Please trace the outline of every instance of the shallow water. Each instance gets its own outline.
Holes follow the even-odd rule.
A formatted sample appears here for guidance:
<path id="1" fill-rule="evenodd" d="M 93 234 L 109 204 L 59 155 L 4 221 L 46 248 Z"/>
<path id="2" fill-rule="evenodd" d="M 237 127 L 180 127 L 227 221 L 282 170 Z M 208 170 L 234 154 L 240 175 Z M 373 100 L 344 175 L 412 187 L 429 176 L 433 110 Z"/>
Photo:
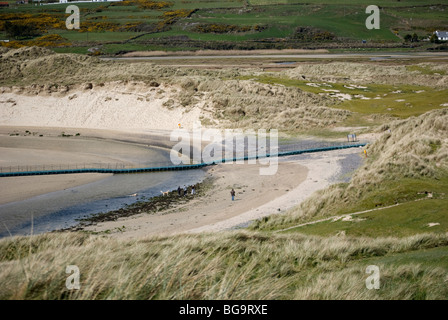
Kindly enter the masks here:
<path id="1" fill-rule="evenodd" d="M 202 181 L 205 176 L 205 169 L 192 170 L 175 172 L 163 172 L 113 175 L 102 180 L 76 187 L 50 193 L 31 198 L 26 200 L 0 205 L 0 215 L 1 219 L 0 236 L 36 234 L 65 228 L 76 225 L 79 219 L 97 213 L 115 210 L 143 199 L 161 195 L 160 191 L 175 190 L 178 186 L 191 185 Z"/>
<path id="2" fill-rule="evenodd" d="M 115 175 L 84 185 L 50 193 L 34 197 L 26 200 L 0 205 L 0 238 L 10 235 L 19 235 L 36 234 L 70 227 L 76 225 L 79 219 L 98 213 L 115 210 L 138 201 L 160 195 L 160 191 L 175 190 L 178 186 L 191 185 L 202 181 L 205 177 L 206 169 L 198 169 L 194 170 L 158 172 L 131 174 L 123 174 Z M 308 139 L 291 139 L 280 143 L 279 152 L 317 148 L 332 145 L 344 145 L 346 142 L 327 142 Z M 348 157 L 348 163 L 354 163 L 341 175 L 345 175 L 359 165 L 357 159 Z M 169 155 L 167 151 L 157 150 L 163 160 L 168 160 Z M 347 164 L 347 161 L 341 160 L 342 164 Z M 301 155 L 302 159 L 307 155 Z M 344 179 L 350 178 L 346 175 Z"/>

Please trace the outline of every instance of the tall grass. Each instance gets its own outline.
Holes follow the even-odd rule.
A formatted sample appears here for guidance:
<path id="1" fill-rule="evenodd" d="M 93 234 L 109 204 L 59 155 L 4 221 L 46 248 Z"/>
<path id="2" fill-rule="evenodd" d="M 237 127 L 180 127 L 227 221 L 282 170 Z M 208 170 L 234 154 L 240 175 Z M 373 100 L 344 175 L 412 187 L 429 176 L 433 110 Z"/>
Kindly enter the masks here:
<path id="1" fill-rule="evenodd" d="M 372 292 L 365 288 L 365 267 L 362 263 L 363 259 L 428 248 L 448 246 L 448 235 L 427 234 L 400 239 L 390 238 L 375 239 L 359 238 L 323 238 L 299 235 L 266 235 L 241 231 L 216 234 L 184 235 L 169 237 L 157 237 L 135 240 L 117 240 L 78 233 L 46 234 L 38 236 L 7 238 L 0 241 L 0 280 L 2 284 L 0 298 L 5 299 L 299 299 L 303 298 L 322 299 L 403 299 L 419 297 L 448 298 L 448 288 L 443 284 L 445 273 L 440 269 L 411 264 L 396 269 L 384 265 L 383 290 Z M 78 265 L 80 272 L 81 290 L 68 290 L 65 286 L 65 281 L 68 276 L 65 272 L 66 265 Z M 431 293 L 423 296 L 422 292 Z"/>
<path id="2" fill-rule="evenodd" d="M 349 183 L 333 185 L 324 190 L 319 191 L 305 201 L 298 207 L 283 215 L 275 215 L 257 222 L 251 228 L 258 229 L 276 229 L 312 220 L 318 217 L 331 216 L 342 212 L 347 213 L 374 208 L 378 206 L 391 205 L 397 202 L 405 202 L 419 198 L 418 192 L 425 192 L 435 191 L 443 193 L 440 189 L 446 186 L 448 167 L 448 108 L 429 112 L 417 117 L 413 117 L 406 120 L 396 121 L 378 128 L 381 135 L 375 142 L 367 147 L 367 157 L 364 163 L 353 175 Z"/>

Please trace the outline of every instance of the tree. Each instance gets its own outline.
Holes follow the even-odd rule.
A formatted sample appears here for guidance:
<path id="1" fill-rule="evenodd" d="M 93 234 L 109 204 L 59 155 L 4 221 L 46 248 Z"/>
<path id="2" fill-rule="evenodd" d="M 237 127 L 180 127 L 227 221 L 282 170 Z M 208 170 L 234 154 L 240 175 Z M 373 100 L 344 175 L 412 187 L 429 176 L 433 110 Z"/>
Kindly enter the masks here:
<path id="1" fill-rule="evenodd" d="M 430 38 L 430 42 L 433 43 L 439 43 L 439 41 L 437 36 L 434 32 Z"/>
<path id="2" fill-rule="evenodd" d="M 419 40 L 418 41 L 418 36 L 415 32 L 412 36 L 412 37 L 411 41 L 414 42 L 418 42 Z"/>

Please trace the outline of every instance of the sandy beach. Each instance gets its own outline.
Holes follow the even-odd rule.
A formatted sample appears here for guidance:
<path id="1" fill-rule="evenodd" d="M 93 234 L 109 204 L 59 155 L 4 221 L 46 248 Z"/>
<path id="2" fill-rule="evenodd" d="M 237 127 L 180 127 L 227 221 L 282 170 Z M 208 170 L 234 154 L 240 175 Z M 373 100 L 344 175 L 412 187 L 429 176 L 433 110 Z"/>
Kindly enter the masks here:
<path id="1" fill-rule="evenodd" d="M 277 174 L 270 176 L 259 176 L 259 165 L 239 164 L 222 164 L 209 168 L 207 175 L 214 180 L 213 187 L 202 197 L 192 200 L 186 205 L 155 214 L 148 214 L 144 213 L 131 217 L 109 222 L 104 222 L 84 228 L 89 231 L 100 232 L 108 230 L 108 233 L 118 237 L 135 238 L 150 235 L 166 235 L 186 232 L 195 228 L 207 226 L 241 215 L 273 200 L 285 194 L 299 185 L 304 181 L 307 175 L 307 168 L 292 162 L 281 162 L 278 168 Z M 231 201 L 230 192 L 233 187 L 236 193 L 235 201 Z M 125 232 L 117 231 L 118 228 L 127 230 Z"/>
<path id="2" fill-rule="evenodd" d="M 168 108 L 164 105 L 173 97 L 181 95 L 182 88 L 172 85 L 162 85 L 150 88 L 142 83 L 110 83 L 87 90 L 81 86 L 74 87 L 67 93 L 33 92 L 34 88 L 4 88 L 0 102 L 0 167 L 4 170 L 29 166 L 44 165 L 53 170 L 65 165 L 106 164 L 132 166 L 143 166 L 151 162 L 166 161 L 167 157 L 160 156 L 160 150 L 168 151 L 176 143 L 169 140 L 170 134 L 181 123 L 182 127 L 190 131 L 207 113 L 200 103 L 190 108 Z M 185 206 L 156 214 L 142 214 L 113 222 L 106 222 L 87 227 L 86 230 L 100 233 L 105 231 L 113 236 L 132 238 L 151 235 L 205 232 L 219 231 L 237 227 L 271 214 L 280 214 L 296 206 L 315 191 L 326 187 L 331 183 L 330 178 L 336 174 L 340 168 L 338 161 L 345 153 L 357 153 L 359 149 L 340 152 L 330 152 L 304 158 L 284 158 L 279 164 L 278 172 L 272 176 L 259 176 L 259 165 L 219 165 L 209 170 L 207 175 L 214 180 L 213 189 L 205 196 L 194 200 Z M 2 178 L 0 182 L 1 193 L 0 204 L 23 200 L 47 193 L 93 182 L 108 176 L 99 174 L 9 178 Z M 237 191 L 236 201 L 231 202 L 229 193 L 232 186 Z M 150 147 L 163 149 L 156 151 Z"/>
<path id="3" fill-rule="evenodd" d="M 237 164 L 221 164 L 209 170 L 208 175 L 214 180 L 213 187 L 205 196 L 192 200 L 188 204 L 154 214 L 144 213 L 114 221 L 102 222 L 85 228 L 85 230 L 101 233 L 105 232 L 113 237 L 124 238 L 137 238 L 152 235 L 170 235 L 184 233 L 215 232 L 246 226 L 251 221 L 273 214 L 281 214 L 299 204 L 314 192 L 324 188 L 332 183 L 331 179 L 337 175 L 341 168 L 338 161 L 350 154 L 359 154 L 360 150 L 357 148 L 344 150 L 340 152 L 325 152 L 311 155 L 299 160 L 297 156 L 284 158 L 280 161 L 277 173 L 271 176 L 259 176 L 258 171 L 260 165 Z M 231 187 L 235 189 L 236 193 L 235 201 L 231 201 L 230 196 Z"/>
<path id="4" fill-rule="evenodd" d="M 151 235 L 167 235 L 183 233 L 214 232 L 245 226 L 252 221 L 273 214 L 281 214 L 294 207 L 317 190 L 325 188 L 331 183 L 330 178 L 334 177 L 340 169 L 339 160 L 348 154 L 361 152 L 357 149 L 348 149 L 343 151 L 314 154 L 301 158 L 297 156 L 281 158 L 276 175 L 265 176 L 259 175 L 260 164 L 221 164 L 208 169 L 207 177 L 213 179 L 213 186 L 206 195 L 170 210 L 153 214 L 144 213 L 115 221 L 103 222 L 86 227 L 86 231 L 102 233 L 106 232 L 114 237 L 127 238 L 136 238 Z M 153 139 L 159 133 L 155 131 L 149 135 L 133 132 L 86 129 L 69 129 L 69 133 L 79 132 L 81 136 L 66 138 L 60 137 L 61 128 L 41 127 L 32 127 L 29 131 L 37 134 L 24 134 L 26 127 L 10 127 L 2 126 L 0 130 L 0 148 L 1 152 L 0 165 L 4 168 L 11 166 L 44 165 L 54 164 L 107 163 L 118 163 L 140 165 L 149 159 L 163 158 L 147 147 L 154 143 L 167 141 L 167 136 L 160 132 L 161 140 Z M 66 175 L 19 177 L 0 178 L 0 204 L 24 200 L 40 195 L 90 183 L 111 176 L 106 174 L 72 174 Z M 230 201 L 230 191 L 233 187 L 237 193 L 235 201 Z M 11 137 L 10 133 L 20 133 Z"/>

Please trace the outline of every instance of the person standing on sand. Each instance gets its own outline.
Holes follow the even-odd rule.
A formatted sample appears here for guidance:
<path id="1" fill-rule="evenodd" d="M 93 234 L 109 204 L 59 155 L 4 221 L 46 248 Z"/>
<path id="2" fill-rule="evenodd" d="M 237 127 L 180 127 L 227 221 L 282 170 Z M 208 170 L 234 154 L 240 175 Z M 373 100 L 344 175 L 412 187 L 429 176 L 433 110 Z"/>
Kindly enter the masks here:
<path id="1" fill-rule="evenodd" d="M 181 190 L 180 185 L 177 190 L 179 196 L 181 196 Z"/>
<path id="2" fill-rule="evenodd" d="M 232 190 L 230 192 L 232 200 L 233 201 L 234 201 L 235 193 L 235 191 L 232 187 Z"/>
<path id="3" fill-rule="evenodd" d="M 191 190 L 191 194 L 194 195 L 195 193 L 195 186 L 193 185 Z"/>

